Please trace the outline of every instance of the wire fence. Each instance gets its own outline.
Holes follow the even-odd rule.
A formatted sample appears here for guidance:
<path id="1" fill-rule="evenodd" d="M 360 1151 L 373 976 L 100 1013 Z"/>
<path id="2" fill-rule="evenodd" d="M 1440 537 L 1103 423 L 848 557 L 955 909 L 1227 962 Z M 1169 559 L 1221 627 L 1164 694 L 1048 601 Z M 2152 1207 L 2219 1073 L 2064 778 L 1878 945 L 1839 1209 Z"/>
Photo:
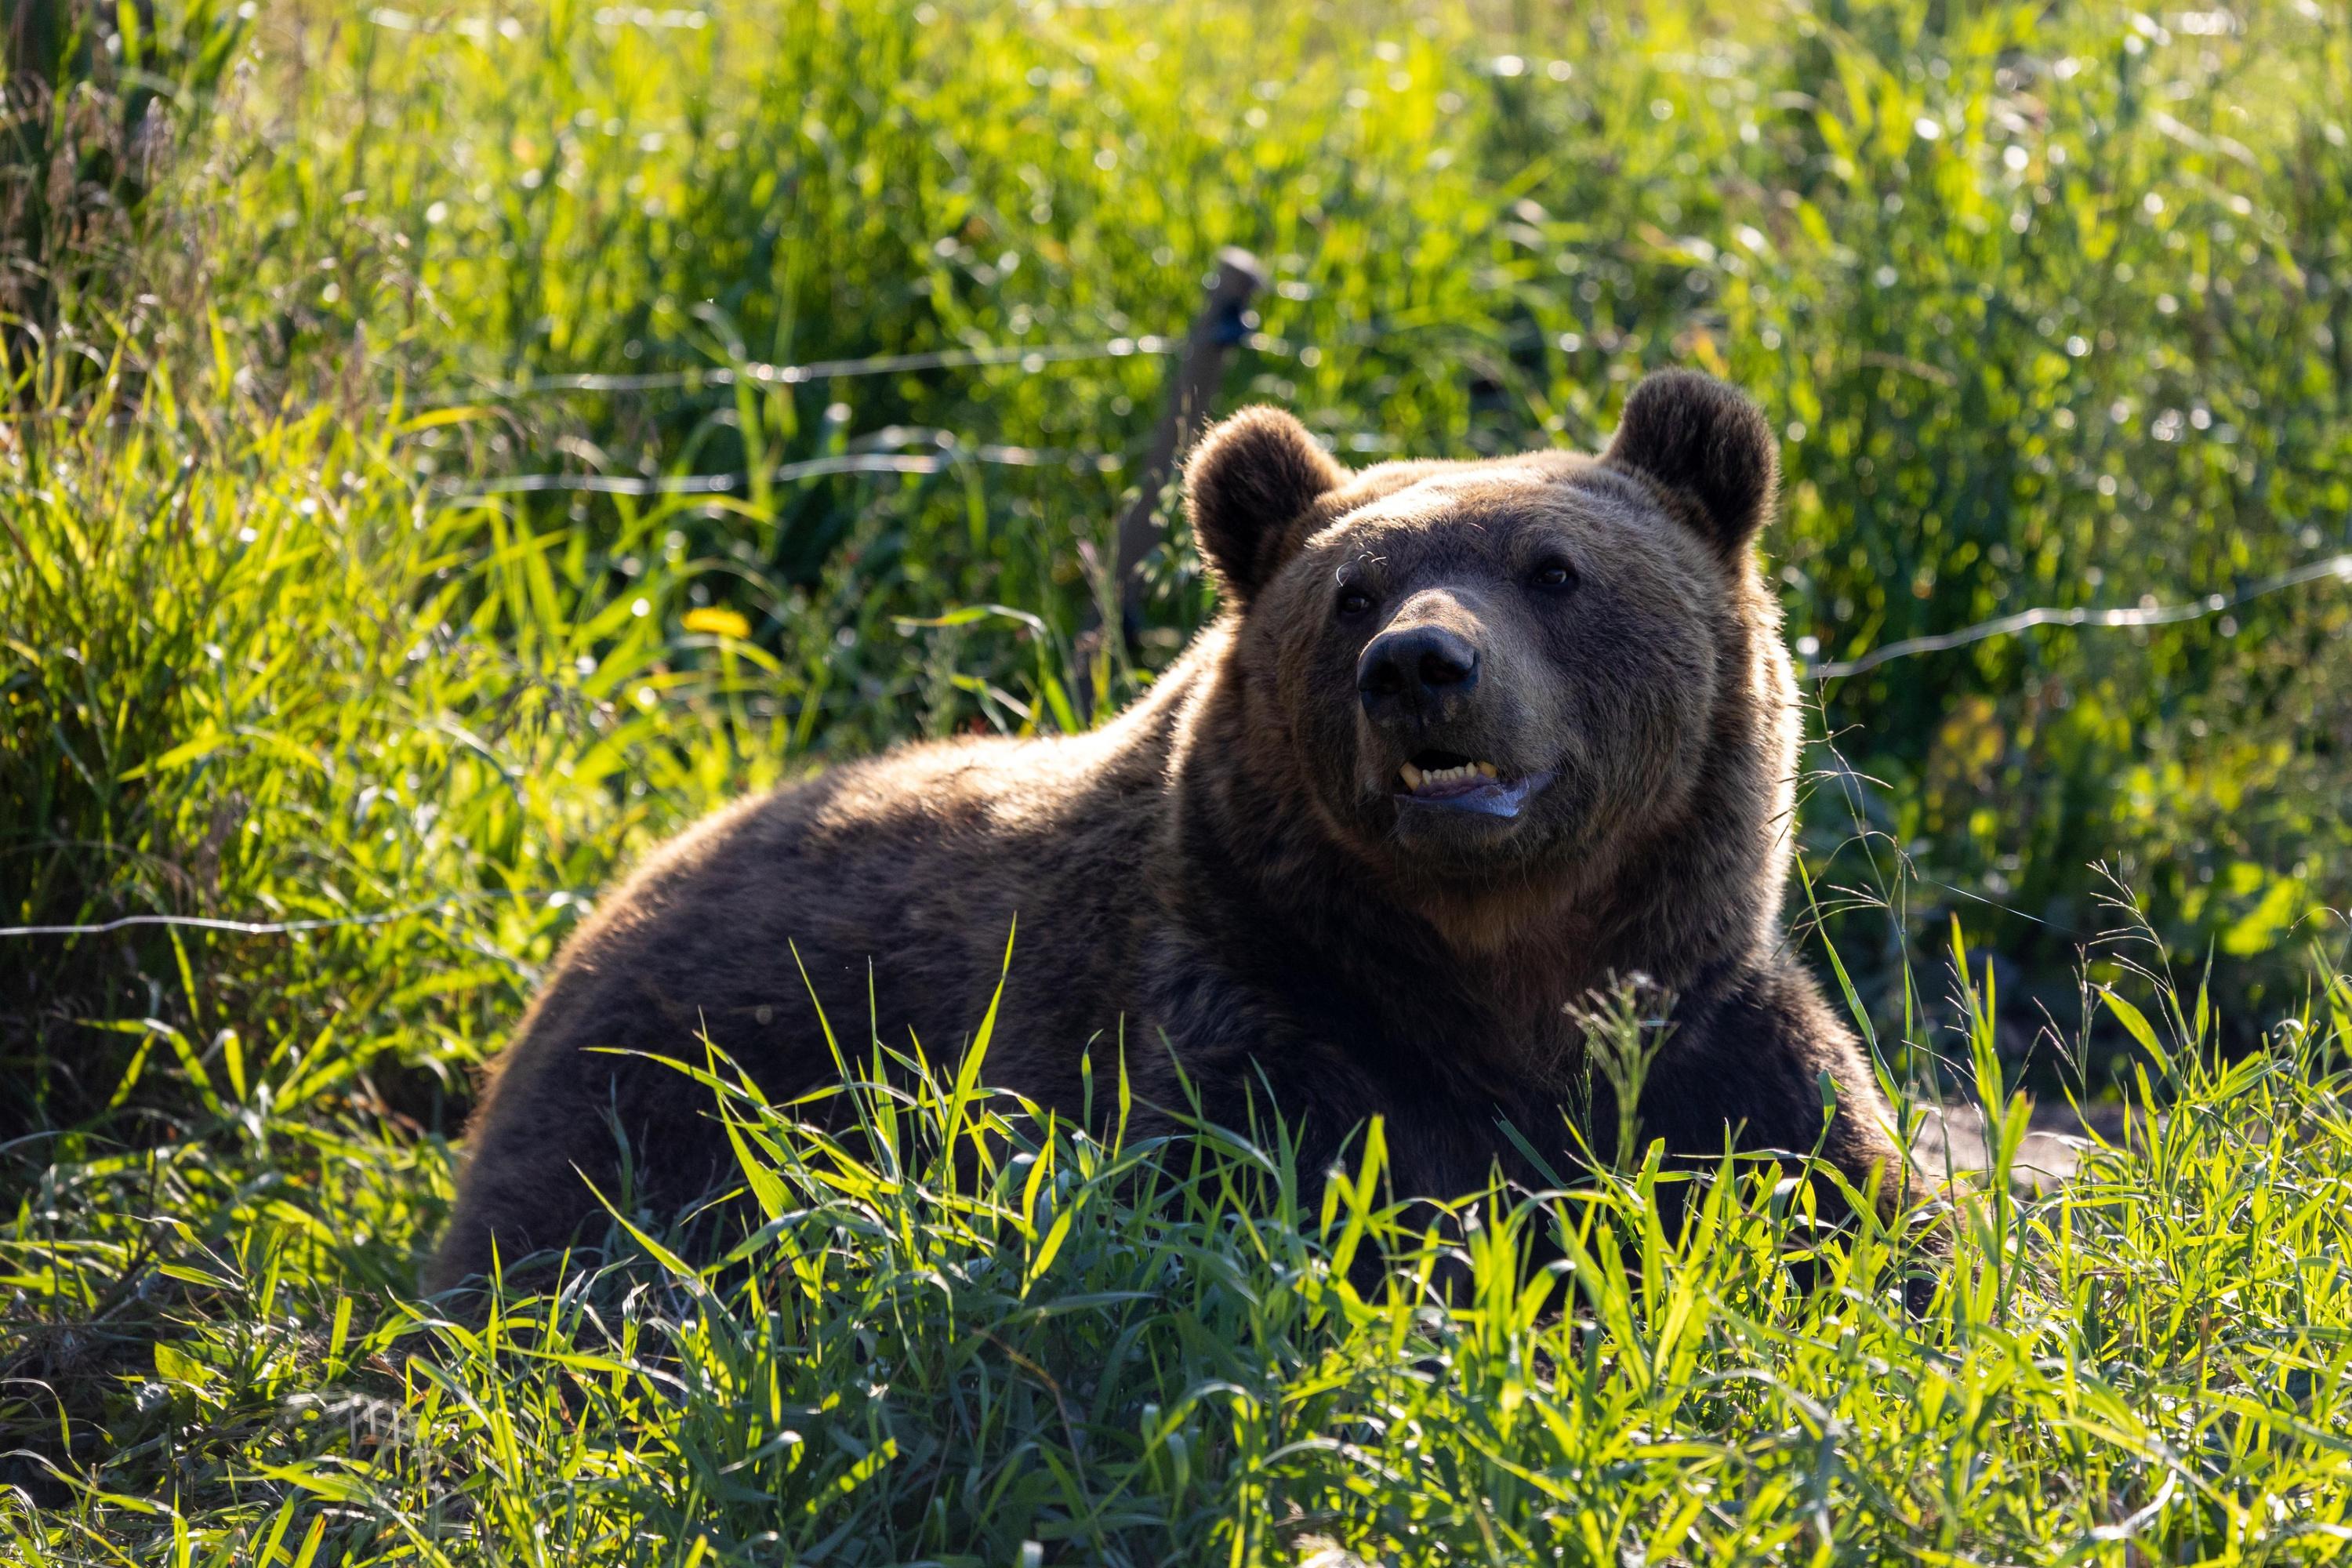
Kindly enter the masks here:
<path id="1" fill-rule="evenodd" d="M 424 406 L 442 411 L 575 395 L 794 385 L 885 374 L 1009 366 L 1034 375 L 1053 364 L 1171 354 L 1186 348 L 1181 336 L 1146 334 L 1086 342 L 1028 345 L 988 345 L 784 364 L 753 362 L 661 372 L 569 374 L 484 384 L 471 395 L 430 400 Z M 1127 459 L 1118 453 L 968 441 L 959 433 L 893 426 L 857 438 L 849 451 L 780 464 L 759 476 L 770 484 L 841 474 L 935 475 L 966 463 L 1023 468 L 1063 466 L 1108 473 L 1122 469 Z M 740 471 L 708 474 L 640 475 L 534 473 L 475 479 L 455 477 L 435 480 L 435 489 L 461 505 L 516 494 L 584 493 L 643 498 L 727 494 L 751 487 L 753 475 Z M 1278 336 L 1253 331 L 1240 337 L 1241 344 L 1265 355 L 1291 356 L 1302 352 Z M 887 450 L 908 445 L 929 445 L 928 453 Z"/>
<path id="2" fill-rule="evenodd" d="M 568 395 L 760 385 L 785 386 L 860 376 L 1013 365 L 1034 375 L 1051 364 L 1177 353 L 1187 344 L 1182 336 L 1148 334 L 1096 341 L 1033 345 L 999 344 L 784 364 L 754 362 L 666 372 L 561 374 L 487 384 L 478 396 L 499 402 Z M 2112 607 L 2042 606 L 2006 614 L 1951 631 L 1901 639 L 1843 659 L 1821 660 L 1801 647 L 1799 673 L 1806 680 L 1829 681 L 1862 675 L 1895 660 L 1961 647 L 2040 627 L 2142 628 L 2203 619 L 2294 587 L 2331 578 L 2352 584 L 2352 552 L 2316 559 L 2226 593 L 2215 592 L 2179 603 Z M 888 426 L 859 438 L 852 450 L 776 465 L 761 476 L 770 485 L 837 474 L 935 475 L 966 464 L 1034 468 L 1065 465 L 1116 473 L 1126 462 L 1118 454 L 968 441 L 957 432 Z M 729 473 L 653 476 L 541 473 L 438 483 L 458 505 L 510 495 L 575 492 L 646 498 L 733 493 L 752 484 L 751 473 Z M 1240 341 L 1256 353 L 1295 358 L 1313 352 L 1270 334 L 1252 331 Z M 1370 331 L 1350 341 L 1353 347 L 1377 342 L 1383 334 Z M 930 451 L 888 450 L 929 444 Z"/>
<path id="3" fill-rule="evenodd" d="M 1052 363 L 1160 354 L 1181 348 L 1183 339 L 1145 334 L 1084 342 L 1034 345 L 987 345 L 787 364 L 753 362 L 664 372 L 559 374 L 487 384 L 476 397 L 448 399 L 433 406 L 461 406 L 484 397 L 500 402 L 576 394 L 632 393 L 662 390 L 698 390 L 744 384 L 782 386 L 872 375 L 1015 365 L 1033 374 Z"/>
<path id="4" fill-rule="evenodd" d="M 0 927 L 0 939 L 47 936 L 96 936 L 142 927 L 188 929 L 249 936 L 301 935 L 331 931 L 385 925 L 432 914 L 452 912 L 460 905 L 506 900 L 537 903 L 557 900 L 557 907 L 585 908 L 603 889 L 520 889 L 454 892 L 397 909 L 366 914 L 268 921 L 143 913 L 89 923 L 63 923 Z"/>
<path id="5" fill-rule="evenodd" d="M 782 464 L 763 471 L 764 481 L 773 485 L 824 475 L 882 473 L 919 476 L 938 474 L 967 462 L 1014 467 L 1088 466 L 1116 469 L 1119 460 L 1109 455 L 995 444 L 964 446 L 950 437 L 936 442 L 933 453 L 875 450 L 845 452 Z M 644 498 L 728 494 L 750 488 L 753 476 L 745 472 L 656 476 L 536 474 L 509 476 L 478 481 L 454 481 L 441 488 L 458 504 L 472 504 L 502 496 L 530 493 L 588 493 Z"/>
<path id="6" fill-rule="evenodd" d="M 2169 605 L 2149 604 L 2118 608 L 2038 607 L 1997 617 L 1950 632 L 1902 639 L 1847 659 L 1811 663 L 1801 672 L 1807 679 L 1827 680 L 1862 674 L 1897 659 L 1968 646 L 2040 626 L 2088 627 L 2145 627 L 2187 622 L 2215 616 L 2254 600 L 2300 585 L 2330 578 L 2352 584 L 2352 552 L 2313 561 L 2257 581 L 2229 594 L 2213 593 L 2196 599 Z"/>
<path id="7" fill-rule="evenodd" d="M 445 409 L 544 397 L 761 385 L 791 386 L 839 378 L 1013 365 L 1035 374 L 1050 364 L 1177 353 L 1184 338 L 1148 334 L 1094 342 L 1036 345 L 992 345 L 786 364 L 753 363 L 663 372 L 562 374 L 486 384 L 473 395 L 429 405 Z M 2182 601 L 2114 607 L 2041 606 L 1990 618 L 1952 631 L 1902 639 L 1843 659 L 1820 660 L 1800 643 L 1800 678 L 1823 682 L 1862 675 L 1896 660 L 1955 649 L 2041 627 L 2142 628 L 2201 620 L 2294 587 L 2331 579 L 2352 584 L 2352 552 L 2313 560 L 2238 587 Z M 835 474 L 932 475 L 971 463 L 1015 467 L 1089 466 L 1111 473 L 1125 465 L 1117 454 L 968 441 L 953 431 L 887 426 L 857 438 L 857 449 L 776 465 L 763 474 L 769 484 Z M 140 927 L 176 927 L 248 936 L 291 935 L 388 924 L 489 900 L 588 901 L 593 889 L 513 889 L 455 893 L 404 908 L 371 914 L 271 921 L 141 913 L 98 922 L 0 927 L 0 938 L 96 936 Z M 436 489 L 460 506 L 520 494 L 572 492 L 641 497 L 729 494 L 750 487 L 752 475 L 734 473 L 651 475 L 541 473 L 435 481 Z M 1272 335 L 1252 331 L 1240 341 L 1259 353 L 1286 356 L 1310 353 Z"/>

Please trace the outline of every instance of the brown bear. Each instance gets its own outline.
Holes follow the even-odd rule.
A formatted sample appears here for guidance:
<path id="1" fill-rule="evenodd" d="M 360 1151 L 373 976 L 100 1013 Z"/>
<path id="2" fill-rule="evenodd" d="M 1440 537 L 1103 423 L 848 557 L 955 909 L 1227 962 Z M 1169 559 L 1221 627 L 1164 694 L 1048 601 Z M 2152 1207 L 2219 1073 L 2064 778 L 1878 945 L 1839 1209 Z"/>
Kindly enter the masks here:
<path id="1" fill-rule="evenodd" d="M 1121 1039 L 1138 1102 L 1184 1109 L 1179 1066 L 1210 1120 L 1239 1129 L 1266 1100 L 1300 1128 L 1300 1165 L 1312 1177 L 1371 1116 L 1385 1117 L 1392 1184 L 1402 1195 L 1452 1195 L 1535 1174 L 1502 1121 L 1562 1169 L 1580 1163 L 1563 1107 L 1594 1091 L 1580 1047 L 1586 998 L 1635 973 L 1672 995 L 1670 1025 L 1637 1105 L 1643 1134 L 1684 1155 L 1818 1148 L 1859 1188 L 1895 1186 L 1900 1165 L 1871 1068 L 1782 938 L 1797 731 L 1791 669 L 1752 544 L 1774 508 L 1778 461 L 1769 426 L 1746 396 L 1706 376 L 1664 372 L 1636 387 L 1607 452 L 1340 467 L 1286 414 L 1253 407 L 1212 430 L 1187 464 L 1188 515 L 1225 608 L 1133 709 L 1089 734 L 914 745 L 721 810 L 656 853 L 571 941 L 488 1084 L 428 1289 L 570 1239 L 616 1188 L 624 1132 L 640 1205 L 683 1206 L 732 1168 L 709 1090 L 668 1065 L 597 1047 L 699 1060 L 706 1033 L 775 1097 L 806 1091 L 837 1074 L 816 1014 L 940 1056 L 982 1018 L 1017 926 L 987 1079 L 1075 1113 L 1084 1054 Z"/>

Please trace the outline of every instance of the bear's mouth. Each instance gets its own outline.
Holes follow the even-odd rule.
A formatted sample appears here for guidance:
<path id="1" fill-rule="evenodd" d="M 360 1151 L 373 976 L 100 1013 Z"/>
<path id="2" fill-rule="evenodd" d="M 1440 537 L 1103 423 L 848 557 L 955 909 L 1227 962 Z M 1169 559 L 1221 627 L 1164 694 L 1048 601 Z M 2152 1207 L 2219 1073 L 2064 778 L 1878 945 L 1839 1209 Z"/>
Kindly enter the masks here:
<path id="1" fill-rule="evenodd" d="M 1551 781 L 1549 772 L 1515 779 L 1505 776 L 1496 763 L 1441 750 L 1424 750 L 1400 765 L 1397 798 L 1412 805 L 1506 817 L 1515 817 L 1529 796 Z"/>

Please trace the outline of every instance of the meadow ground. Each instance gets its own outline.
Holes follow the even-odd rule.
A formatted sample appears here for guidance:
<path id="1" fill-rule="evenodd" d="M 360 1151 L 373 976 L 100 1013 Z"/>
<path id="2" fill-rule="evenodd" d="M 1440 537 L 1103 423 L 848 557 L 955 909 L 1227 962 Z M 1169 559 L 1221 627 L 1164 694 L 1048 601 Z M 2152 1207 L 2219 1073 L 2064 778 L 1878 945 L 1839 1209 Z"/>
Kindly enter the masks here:
<path id="1" fill-rule="evenodd" d="M 0 1543 L 38 1563 L 1501 1563 L 2320 1561 L 2352 1543 L 2352 16 L 2321 5 L 2143 14 L 2095 5 L 1775 5 L 1729 23 L 1693 6 L 1087 5 L 761 0 L 730 7 L 56 4 L 12 11 L 0 268 Z M 1287 1184 L 1277 1137 L 1101 1147 L 952 1078 L 830 1138 L 730 1087 L 764 1230 L 708 1279 L 620 1226 L 562 1292 L 457 1323 L 413 1295 L 470 1089 L 561 940 L 631 856 L 721 800 L 911 735 L 1068 729 L 1133 695 L 1207 616 L 1212 597 L 1181 529 L 1152 552 L 1135 647 L 1083 639 L 1202 274 L 1234 243 L 1270 270 L 1218 401 L 1286 404 L 1351 460 L 1598 441 L 1641 368 L 1686 363 L 1750 387 L 1783 431 L 1787 504 L 1769 541 L 1815 710 L 1795 940 L 1845 998 L 1895 1096 L 1979 1101 L 2014 1149 L 2025 1088 L 2128 1117 L 2060 1192 L 1957 1194 L 1933 1301 L 1906 1309 L 1910 1234 L 1821 1235 L 1799 1187 L 1727 1163 L 1680 1237 L 1657 1233 L 1643 1164 L 1562 1194 L 1490 1194 L 1452 1241 L 1375 1201 L 1377 1153 L 1321 1186 Z M 1873 664 L 1878 652 L 2045 606 L 2143 625 L 2045 624 Z"/>

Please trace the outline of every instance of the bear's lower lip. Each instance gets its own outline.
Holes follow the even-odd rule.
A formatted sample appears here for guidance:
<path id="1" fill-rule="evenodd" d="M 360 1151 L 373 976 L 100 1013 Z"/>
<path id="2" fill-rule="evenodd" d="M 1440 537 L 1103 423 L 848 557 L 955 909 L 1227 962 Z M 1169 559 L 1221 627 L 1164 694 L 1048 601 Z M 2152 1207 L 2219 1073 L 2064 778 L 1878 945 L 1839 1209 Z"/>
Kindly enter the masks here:
<path id="1" fill-rule="evenodd" d="M 1397 791 L 1394 797 L 1401 803 L 1421 807 L 1509 818 L 1517 816 L 1528 799 L 1552 781 L 1553 774 L 1546 772 L 1510 781 L 1480 777 L 1417 791 Z"/>

